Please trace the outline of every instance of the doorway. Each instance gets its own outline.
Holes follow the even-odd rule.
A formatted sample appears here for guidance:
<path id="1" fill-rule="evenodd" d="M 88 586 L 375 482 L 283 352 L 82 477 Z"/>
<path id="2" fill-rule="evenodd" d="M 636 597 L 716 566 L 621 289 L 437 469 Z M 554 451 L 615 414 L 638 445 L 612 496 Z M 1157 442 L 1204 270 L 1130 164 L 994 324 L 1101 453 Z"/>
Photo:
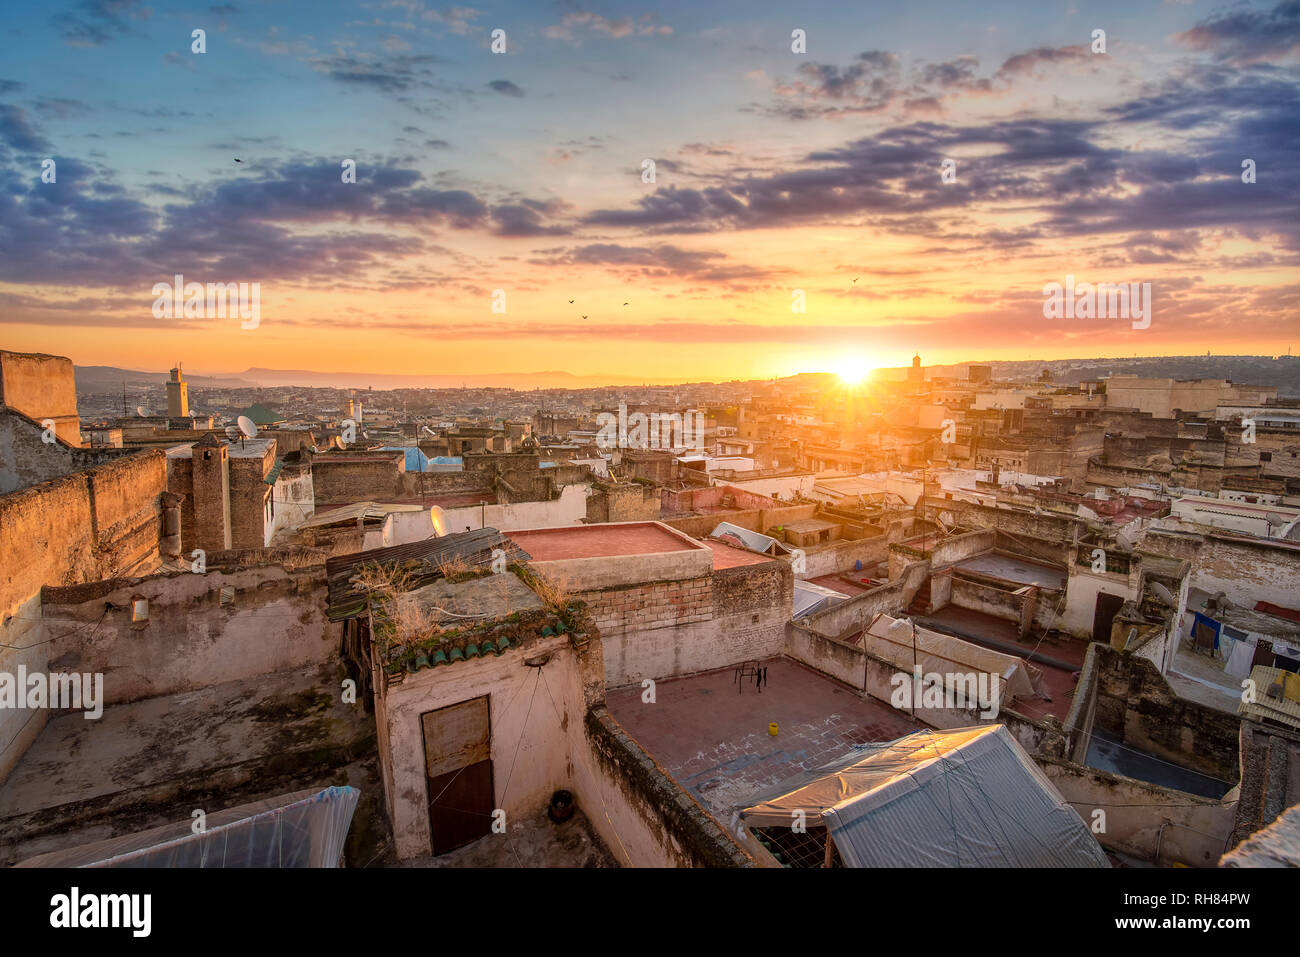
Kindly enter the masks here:
<path id="1" fill-rule="evenodd" d="M 490 833 L 494 806 L 494 785 L 490 746 L 491 735 L 489 697 L 485 695 L 421 715 L 425 751 L 432 853 L 438 855 L 462 846 Z"/>
<path id="2" fill-rule="evenodd" d="M 1124 598 L 1106 593 L 1097 593 L 1092 640 L 1106 644 L 1110 644 L 1112 623 L 1117 614 L 1124 603 Z"/>

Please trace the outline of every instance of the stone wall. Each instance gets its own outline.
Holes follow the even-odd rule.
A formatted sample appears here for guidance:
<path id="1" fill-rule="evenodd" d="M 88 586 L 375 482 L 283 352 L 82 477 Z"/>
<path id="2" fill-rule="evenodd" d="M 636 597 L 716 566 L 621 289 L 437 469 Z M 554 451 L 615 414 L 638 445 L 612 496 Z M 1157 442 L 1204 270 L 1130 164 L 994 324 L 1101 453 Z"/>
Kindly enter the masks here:
<path id="1" fill-rule="evenodd" d="M 1240 718 L 1179 697 L 1150 661 L 1114 650 L 1107 645 L 1090 644 L 1084 672 L 1095 668 L 1095 703 L 1092 726 L 1075 730 L 1086 735 L 1097 727 L 1122 744 L 1205 775 L 1232 782 L 1239 779 L 1238 741 Z"/>
<path id="2" fill-rule="evenodd" d="M 404 497 L 405 458 L 403 452 L 366 452 L 351 456 L 342 452 L 314 458 L 312 462 L 313 481 L 316 505 L 368 501 L 383 501 Z"/>
<path id="3" fill-rule="evenodd" d="M 51 638 L 64 626 L 45 621 L 39 595 L 44 585 L 72 585 L 135 572 L 148 572 L 158 568 L 162 527 L 160 499 L 167 486 L 163 453 L 156 450 L 119 458 L 115 461 L 0 497 L 0 590 L 0 609 L 4 616 L 0 633 L 0 657 L 0 671 L 14 673 L 20 664 L 30 672 L 48 671 Z M 0 782 L 45 725 L 47 710 L 4 709 L 0 711 L 0 742 L 7 742 L 0 754 Z"/>
<path id="4" fill-rule="evenodd" d="M 58 356 L 0 351 L 0 404 L 38 421 L 47 418 L 54 419 L 57 436 L 73 447 L 81 445 L 74 367 L 70 359 Z"/>
<path id="5" fill-rule="evenodd" d="M 586 505 L 586 522 L 593 523 L 658 520 L 661 511 L 660 489 L 640 482 L 626 482 L 615 485 L 603 483 L 594 484 Z"/>
<path id="6" fill-rule="evenodd" d="M 785 626 L 791 615 L 793 596 L 793 574 L 785 563 L 777 561 L 718 570 L 709 576 L 675 581 L 658 581 L 581 593 L 603 637 L 606 684 L 613 687 L 711 670 L 745 660 L 772 657 L 783 652 Z"/>
<path id="7" fill-rule="evenodd" d="M 129 454 L 131 450 L 113 449 L 83 449 L 70 445 L 59 436 L 57 421 L 51 441 L 46 441 L 47 430 L 42 424 L 19 412 L 0 406 L 0 495 L 105 463 Z"/>
<path id="8" fill-rule="evenodd" d="M 715 819 L 633 740 L 602 705 L 589 711 L 584 724 L 591 760 L 585 775 L 578 776 L 579 796 L 587 800 L 589 819 L 618 859 L 629 865 L 643 867 L 754 867 L 756 862 Z"/>
<path id="9" fill-rule="evenodd" d="M 204 574 L 185 572 L 43 589 L 42 600 L 46 616 L 86 624 L 50 644 L 50 668 L 57 671 L 103 673 L 105 705 L 182 692 L 326 662 L 336 657 L 342 641 L 342 626 L 326 619 L 327 591 L 323 565 L 291 572 L 278 565 L 228 569 L 211 568 Z M 128 610 L 134 597 L 145 597 L 149 603 L 148 622 L 133 624 Z"/>

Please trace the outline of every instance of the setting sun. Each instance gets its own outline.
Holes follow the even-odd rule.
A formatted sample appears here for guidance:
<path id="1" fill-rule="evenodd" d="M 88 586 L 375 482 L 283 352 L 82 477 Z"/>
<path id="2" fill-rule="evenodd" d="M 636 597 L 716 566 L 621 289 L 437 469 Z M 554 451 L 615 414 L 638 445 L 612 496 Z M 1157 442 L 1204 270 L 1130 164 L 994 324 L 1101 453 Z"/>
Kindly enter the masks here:
<path id="1" fill-rule="evenodd" d="M 857 385 L 861 383 L 871 374 L 872 367 L 863 355 L 849 355 L 836 360 L 832 368 L 836 375 L 847 385 Z"/>

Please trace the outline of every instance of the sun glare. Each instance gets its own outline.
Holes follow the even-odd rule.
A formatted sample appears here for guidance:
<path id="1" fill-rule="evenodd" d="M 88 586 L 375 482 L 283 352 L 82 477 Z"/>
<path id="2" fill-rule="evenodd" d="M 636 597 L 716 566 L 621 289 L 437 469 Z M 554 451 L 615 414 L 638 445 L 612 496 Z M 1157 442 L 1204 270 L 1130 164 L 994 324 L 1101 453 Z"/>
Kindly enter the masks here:
<path id="1" fill-rule="evenodd" d="M 832 369 L 845 385 L 858 385 L 866 379 L 872 370 L 865 357 L 858 355 L 849 355 L 838 359 Z"/>

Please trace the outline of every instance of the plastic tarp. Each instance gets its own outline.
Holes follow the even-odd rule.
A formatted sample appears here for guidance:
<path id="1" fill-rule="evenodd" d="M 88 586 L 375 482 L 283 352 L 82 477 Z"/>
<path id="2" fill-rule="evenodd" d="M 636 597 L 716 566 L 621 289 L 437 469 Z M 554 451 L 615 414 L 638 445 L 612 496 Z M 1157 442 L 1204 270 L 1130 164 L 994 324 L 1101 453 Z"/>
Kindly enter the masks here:
<path id="1" fill-rule="evenodd" d="M 849 867 L 1110 867 L 1106 855 L 1079 814 L 1069 805 L 1003 725 L 993 725 L 942 732 L 922 731 L 887 744 L 861 746 L 848 756 L 785 786 L 781 791 L 739 813 L 748 827 L 789 827 L 796 811 L 804 811 L 807 827 L 826 826 L 842 858 Z"/>
<path id="2" fill-rule="evenodd" d="M 720 539 L 726 536 L 733 537 L 742 543 L 743 547 L 760 554 L 773 555 L 779 552 L 790 552 L 789 548 L 775 538 L 726 522 L 721 522 L 712 532 L 710 537 Z"/>
<path id="3" fill-rule="evenodd" d="M 404 446 L 400 447 L 384 446 L 380 451 L 403 451 L 405 458 L 405 471 L 410 472 L 418 472 L 427 471 L 430 463 L 424 452 L 417 447 Z"/>
<path id="4" fill-rule="evenodd" d="M 937 674 L 945 676 L 945 687 L 968 687 L 950 676 L 980 674 L 996 675 L 1001 679 L 996 692 L 989 695 L 992 700 L 973 704 L 1001 707 L 1003 702 L 1015 697 L 1032 698 L 1041 682 L 1041 672 L 1022 658 L 988 649 L 982 646 L 920 627 L 915 627 L 915 662 L 924 675 Z M 863 633 L 865 651 L 892 664 L 896 669 L 909 675 L 914 672 L 913 625 L 908 621 L 880 613 Z M 891 629 L 895 621 L 903 623 Z"/>
<path id="5" fill-rule="evenodd" d="M 18 867 L 228 868 L 337 868 L 360 792 L 349 786 L 332 786 L 319 791 L 310 789 L 209 814 L 200 833 L 195 833 L 194 819 L 90 844 L 44 854 L 21 862 Z"/>
<path id="6" fill-rule="evenodd" d="M 825 587 L 796 579 L 794 586 L 792 618 L 799 619 L 819 612 L 847 600 L 849 596 Z"/>

